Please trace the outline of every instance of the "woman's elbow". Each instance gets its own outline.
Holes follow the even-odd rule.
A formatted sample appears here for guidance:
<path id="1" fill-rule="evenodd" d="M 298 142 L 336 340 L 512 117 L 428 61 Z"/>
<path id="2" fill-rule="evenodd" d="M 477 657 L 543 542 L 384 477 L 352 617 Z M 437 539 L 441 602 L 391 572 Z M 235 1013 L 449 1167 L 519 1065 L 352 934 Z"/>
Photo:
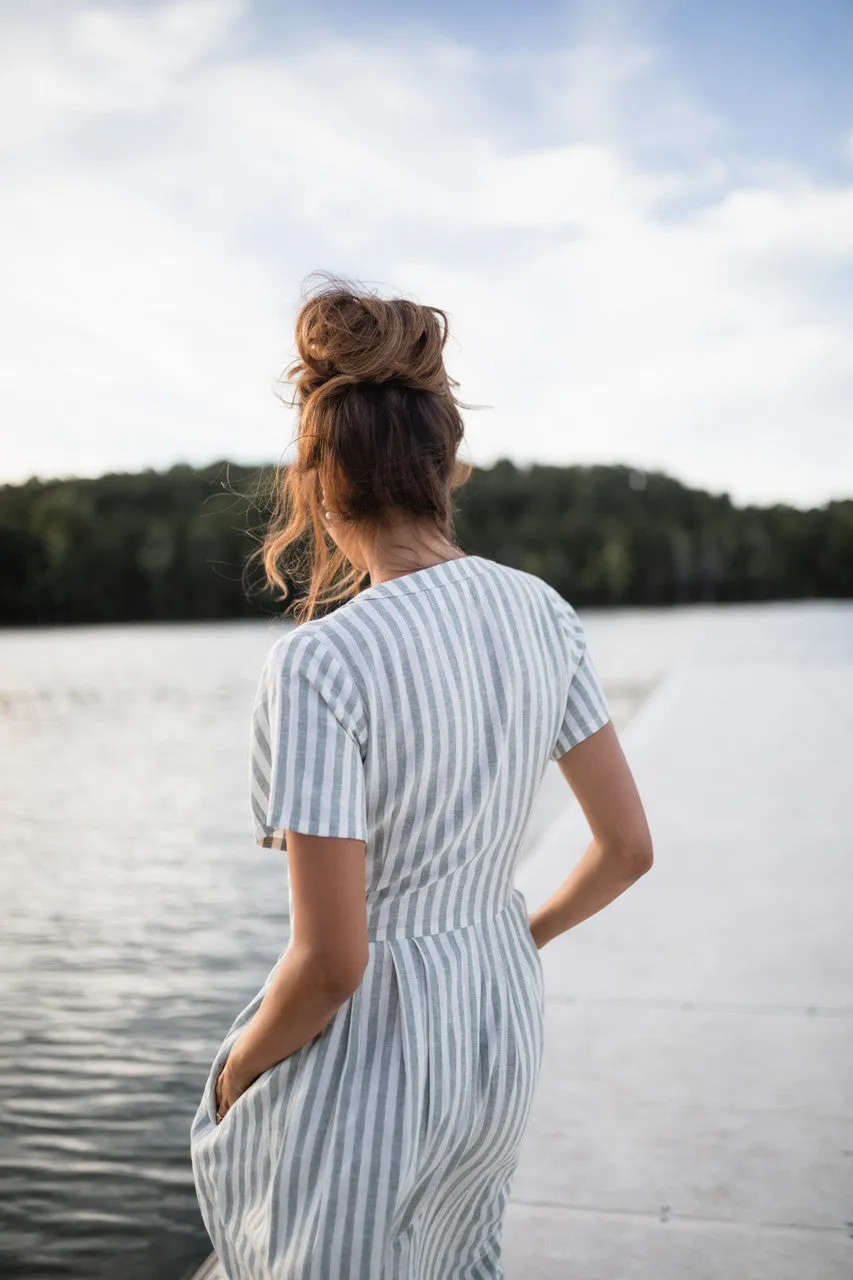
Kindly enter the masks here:
<path id="1" fill-rule="evenodd" d="M 308 946 L 304 944 L 293 946 L 294 961 L 300 972 L 300 981 L 316 993 L 316 998 L 333 1007 L 340 1005 L 354 993 L 361 983 L 367 964 L 368 956 L 362 952 L 343 953 L 339 948 Z"/>
<path id="2" fill-rule="evenodd" d="M 652 867 L 654 863 L 654 852 L 652 842 L 648 840 L 637 844 L 629 851 L 627 860 L 629 865 L 637 878 L 647 873 Z"/>
<path id="3" fill-rule="evenodd" d="M 609 842 L 609 852 L 614 861 L 622 867 L 630 879 L 637 879 L 648 872 L 654 864 L 654 852 L 651 838 L 625 840 L 616 842 Z"/>
<path id="4" fill-rule="evenodd" d="M 359 953 L 344 957 L 339 955 L 318 957 L 315 969 L 315 976 L 318 984 L 333 1003 L 341 1003 L 353 995 L 362 982 L 369 958 L 367 954 Z"/>

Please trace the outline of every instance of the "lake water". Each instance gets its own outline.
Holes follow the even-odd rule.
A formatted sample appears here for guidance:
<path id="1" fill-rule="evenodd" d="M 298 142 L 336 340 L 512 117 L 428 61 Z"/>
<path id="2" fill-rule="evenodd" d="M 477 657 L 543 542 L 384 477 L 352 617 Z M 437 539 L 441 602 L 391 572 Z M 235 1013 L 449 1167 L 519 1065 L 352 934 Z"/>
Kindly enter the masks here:
<path id="1" fill-rule="evenodd" d="M 263 657 L 277 633 L 264 623 L 237 623 L 31 630 L 0 633 L 0 829 L 2 1019 L 0 1023 L 0 1273 L 5 1277 L 78 1277 L 82 1280 L 183 1280 L 210 1250 L 195 1202 L 188 1152 L 188 1130 L 212 1055 L 231 1019 L 259 987 L 287 942 L 285 856 L 255 847 L 249 827 L 247 768 L 249 714 Z M 853 659 L 853 602 L 802 603 L 581 612 L 617 729 L 624 729 L 654 686 L 680 659 L 698 656 L 707 661 L 786 659 L 819 666 Z M 573 802 L 556 766 L 550 766 L 528 839 L 533 842 L 560 805 Z"/>

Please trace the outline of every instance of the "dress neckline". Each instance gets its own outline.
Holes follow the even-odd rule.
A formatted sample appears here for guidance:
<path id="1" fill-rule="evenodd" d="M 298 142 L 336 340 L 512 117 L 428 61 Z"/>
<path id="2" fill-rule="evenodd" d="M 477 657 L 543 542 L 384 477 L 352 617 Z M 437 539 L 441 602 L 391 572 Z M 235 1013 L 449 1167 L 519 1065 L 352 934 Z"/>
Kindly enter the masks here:
<path id="1" fill-rule="evenodd" d="M 479 556 L 466 554 L 397 576 L 364 588 L 354 597 L 353 601 L 365 598 L 374 599 L 392 595 L 407 594 L 457 582 L 484 572 L 491 562 Z"/>

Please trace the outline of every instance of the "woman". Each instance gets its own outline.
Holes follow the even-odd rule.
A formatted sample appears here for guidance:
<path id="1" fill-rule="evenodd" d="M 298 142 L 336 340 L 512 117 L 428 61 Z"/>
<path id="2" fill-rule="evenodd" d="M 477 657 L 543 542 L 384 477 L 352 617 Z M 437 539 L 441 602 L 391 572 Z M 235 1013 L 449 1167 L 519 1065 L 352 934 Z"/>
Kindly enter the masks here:
<path id="1" fill-rule="evenodd" d="M 502 1222 L 539 1073 L 543 1042 L 542 945 L 614 899 L 652 864 L 650 832 L 573 607 L 540 578 L 480 556 L 464 554 L 452 539 L 452 491 L 471 474 L 456 459 L 464 428 L 443 361 L 448 319 L 442 310 L 400 299 L 387 301 L 334 277 L 300 309 L 297 324 L 298 453 L 280 485 L 278 507 L 261 549 L 268 580 L 288 594 L 280 566 L 285 549 L 310 531 L 313 556 L 296 628 L 273 643 L 262 671 L 252 717 L 251 806 L 255 840 L 288 855 L 290 943 L 251 1004 L 238 1015 L 215 1057 L 190 1135 L 193 1167 L 203 1219 L 230 1280 L 480 1280 L 501 1275 Z M 512 877 L 533 803 L 549 760 L 556 760 L 582 806 L 595 839 L 562 888 L 531 917 Z M 343 599 L 338 608 L 315 618 L 315 605 Z"/>

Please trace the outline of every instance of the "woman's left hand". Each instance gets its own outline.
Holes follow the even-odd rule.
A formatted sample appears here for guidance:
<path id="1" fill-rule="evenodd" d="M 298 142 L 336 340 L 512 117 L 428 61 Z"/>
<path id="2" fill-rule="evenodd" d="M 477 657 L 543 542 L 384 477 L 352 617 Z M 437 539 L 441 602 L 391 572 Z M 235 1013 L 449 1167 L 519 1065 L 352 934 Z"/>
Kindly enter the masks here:
<path id="1" fill-rule="evenodd" d="M 217 1079 L 215 1087 L 216 1111 L 216 1122 L 220 1123 L 232 1105 L 246 1090 L 248 1084 L 235 1079 L 234 1072 L 231 1066 L 231 1057 L 226 1062 L 224 1067 Z"/>

